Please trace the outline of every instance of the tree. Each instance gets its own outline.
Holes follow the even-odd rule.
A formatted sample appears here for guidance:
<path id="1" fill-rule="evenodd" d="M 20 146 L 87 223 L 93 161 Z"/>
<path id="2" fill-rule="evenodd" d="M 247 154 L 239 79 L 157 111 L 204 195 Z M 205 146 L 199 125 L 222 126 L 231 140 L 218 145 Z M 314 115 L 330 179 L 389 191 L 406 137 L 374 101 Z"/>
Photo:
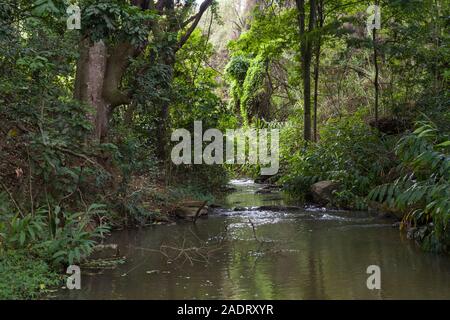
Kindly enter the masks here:
<path id="1" fill-rule="evenodd" d="M 373 28 L 372 31 L 373 52 L 374 66 L 375 70 L 374 83 L 375 98 L 374 102 L 375 122 L 376 126 L 378 126 L 379 114 L 379 75 L 378 54 L 377 33 L 376 28 Z M 375 5 L 377 6 L 379 5 L 379 1 L 375 0 Z M 375 9 L 378 10 L 380 9 Z"/>
<path id="2" fill-rule="evenodd" d="M 317 141 L 317 118 L 318 96 L 319 74 L 320 63 L 321 45 L 322 38 L 319 32 L 318 38 L 316 41 L 315 53 L 314 76 L 314 113 L 313 120 L 314 118 L 313 129 L 313 135 L 314 141 Z M 317 7 L 317 11 L 316 28 L 321 29 L 324 24 L 324 0 L 318 0 Z"/>
<path id="3" fill-rule="evenodd" d="M 296 0 L 296 4 L 298 12 L 298 20 L 300 39 L 300 50 L 302 66 L 303 87 L 304 117 L 304 139 L 307 141 L 311 141 L 311 78 L 310 80 L 311 72 L 310 70 L 312 57 L 312 42 L 310 33 L 314 30 L 316 17 L 316 0 L 309 0 L 309 8 L 308 27 L 306 30 L 305 1 L 303 0 Z"/>
<path id="4" fill-rule="evenodd" d="M 94 139 L 105 141 L 107 137 L 110 118 L 117 107 L 131 103 L 133 92 L 132 88 L 125 90 L 122 83 L 124 76 L 131 64 L 131 60 L 148 51 L 152 45 L 157 47 L 156 53 L 140 71 L 144 72 L 153 63 L 157 62 L 166 64 L 172 71 L 175 63 L 175 54 L 186 42 L 189 38 L 207 9 L 213 4 L 213 0 L 204 0 L 195 14 L 188 16 L 195 9 L 195 1 L 184 1 L 183 4 L 173 0 L 160 0 L 156 1 L 140 0 L 132 0 L 128 3 L 119 2 L 107 3 L 88 3 L 88 8 L 84 10 L 85 24 L 82 40 L 80 45 L 74 92 L 74 97 L 93 106 L 95 111 L 90 115 L 90 119 L 94 125 Z M 166 130 L 166 123 L 168 115 L 169 103 L 161 104 L 159 125 L 160 145 L 159 151 L 161 158 L 165 156 Z"/>

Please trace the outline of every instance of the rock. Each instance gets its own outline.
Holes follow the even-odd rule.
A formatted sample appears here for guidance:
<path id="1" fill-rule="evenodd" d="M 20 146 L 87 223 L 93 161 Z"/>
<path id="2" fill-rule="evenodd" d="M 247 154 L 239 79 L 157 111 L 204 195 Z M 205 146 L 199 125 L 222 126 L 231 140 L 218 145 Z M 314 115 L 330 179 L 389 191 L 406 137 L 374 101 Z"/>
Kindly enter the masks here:
<path id="1" fill-rule="evenodd" d="M 413 240 L 417 240 L 415 241 L 421 242 L 425 239 L 426 235 L 428 235 L 432 230 L 432 225 L 424 225 L 426 226 L 414 227 L 409 227 L 407 230 L 407 238 Z"/>
<path id="2" fill-rule="evenodd" d="M 177 217 L 183 219 L 196 221 L 195 220 L 199 217 L 208 215 L 208 206 L 206 206 L 207 201 L 199 201 L 192 200 L 188 201 L 185 201 L 181 203 L 170 212 Z"/>
<path id="3" fill-rule="evenodd" d="M 245 207 L 244 207 L 236 206 L 238 207 L 234 207 L 233 210 L 234 211 L 244 211 L 249 210 Z"/>
<path id="4" fill-rule="evenodd" d="M 97 245 L 93 247 L 93 251 L 90 256 L 89 254 L 89 259 L 93 260 L 104 259 L 118 258 L 120 255 L 119 249 L 117 244 L 107 244 L 105 245 Z"/>
<path id="5" fill-rule="evenodd" d="M 268 189 L 259 189 L 261 190 L 257 190 L 256 193 L 257 194 L 272 194 L 273 192 L 272 190 Z"/>
<path id="6" fill-rule="evenodd" d="M 172 221 L 168 218 L 168 217 L 164 215 L 159 215 L 161 216 L 156 216 L 154 219 L 155 222 L 160 223 L 168 223 Z"/>
<path id="7" fill-rule="evenodd" d="M 399 221 L 403 219 L 404 213 L 400 211 L 390 207 L 385 203 L 380 203 L 373 201 L 369 201 L 368 204 L 368 209 L 369 213 L 375 214 L 380 218 L 384 219 L 389 218 L 393 218 Z"/>
<path id="8" fill-rule="evenodd" d="M 339 184 L 336 182 L 328 180 L 323 180 L 325 181 L 321 181 L 314 183 L 311 187 L 311 192 L 314 202 L 321 205 L 325 205 L 331 203 L 333 199 L 333 192 L 339 190 Z"/>
<path id="9" fill-rule="evenodd" d="M 269 185 L 265 185 L 265 186 L 261 188 L 264 190 L 277 190 L 281 189 L 281 187 L 275 184 L 267 184 Z"/>
<path id="10" fill-rule="evenodd" d="M 223 186 L 220 190 L 220 191 L 225 192 L 232 192 L 238 190 L 234 187 L 230 186 L 226 185 L 227 186 Z"/>
<path id="11" fill-rule="evenodd" d="M 417 228 L 415 227 L 409 227 L 407 230 L 407 238 L 411 240 L 415 238 L 415 233 L 417 230 Z"/>
<path id="12" fill-rule="evenodd" d="M 260 184 L 264 183 L 272 176 L 268 175 L 265 175 L 267 176 L 260 176 L 256 178 L 255 178 L 254 182 Z"/>
<path id="13" fill-rule="evenodd" d="M 199 209 L 200 208 L 190 207 L 178 207 L 173 210 L 173 213 L 179 218 L 188 219 L 192 219 L 196 216 Z M 205 206 L 204 208 L 200 209 L 198 216 L 204 216 L 208 214 L 208 210 Z"/>
<path id="14" fill-rule="evenodd" d="M 260 184 L 272 184 L 276 182 L 280 177 L 281 176 L 281 172 L 276 173 L 278 174 L 272 175 L 261 175 L 254 179 L 254 182 Z"/>

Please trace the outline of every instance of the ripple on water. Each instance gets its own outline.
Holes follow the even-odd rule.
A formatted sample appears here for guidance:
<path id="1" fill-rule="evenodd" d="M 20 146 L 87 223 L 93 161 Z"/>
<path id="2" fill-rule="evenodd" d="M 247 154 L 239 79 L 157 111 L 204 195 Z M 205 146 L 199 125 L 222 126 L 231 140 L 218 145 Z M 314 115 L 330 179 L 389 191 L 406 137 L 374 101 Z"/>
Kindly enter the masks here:
<path id="1" fill-rule="evenodd" d="M 330 214 L 325 213 L 325 214 L 319 216 L 318 215 L 316 219 L 319 220 L 330 220 L 347 221 L 351 221 L 355 219 L 351 218 L 343 217 L 339 216 Z"/>
<path id="2" fill-rule="evenodd" d="M 115 232 L 109 241 L 120 244 L 127 258 L 126 264 L 119 266 L 117 270 L 106 271 L 100 275 L 85 276 L 82 290 L 61 292 L 61 298 L 122 299 L 252 299 L 349 299 L 362 298 L 367 299 L 450 298 L 449 286 L 450 280 L 450 258 L 431 255 L 417 249 L 413 243 L 403 241 L 398 231 L 390 227 L 392 222 L 381 220 L 365 212 L 327 210 L 320 207 L 307 207 L 296 210 L 279 211 L 257 210 L 249 206 L 268 204 L 260 201 L 270 196 L 263 193 L 252 197 L 247 194 L 261 187 L 249 179 L 232 181 L 237 190 L 227 196 L 226 203 L 235 206 L 238 200 L 244 211 L 233 211 L 229 209 L 216 209 L 209 219 L 201 220 L 195 228 L 190 223 L 181 223 L 171 226 L 158 226 L 144 230 L 127 230 Z M 177 247 L 186 236 L 195 246 L 199 238 L 212 248 L 220 247 L 210 258 L 209 264 L 202 265 L 203 261 L 190 265 L 181 261 L 170 264 L 161 255 L 140 250 L 125 249 L 130 245 L 156 247 L 163 244 L 170 245 L 176 240 Z M 381 296 L 366 289 L 366 266 L 379 263 L 383 271 Z M 286 205 L 282 200 L 268 205 Z M 151 275 L 153 270 L 160 270 L 160 274 Z M 126 277 L 119 276 L 127 271 Z"/>
<path id="3" fill-rule="evenodd" d="M 238 186 L 244 186 L 253 185 L 255 184 L 253 180 L 249 179 L 233 179 L 229 181 L 230 186 L 231 185 Z"/>
<path id="4" fill-rule="evenodd" d="M 232 217 L 255 218 L 253 219 L 276 218 L 287 218 L 291 217 L 296 216 L 296 214 L 280 211 L 275 211 L 255 210 L 251 209 L 253 208 L 249 208 L 246 210 L 232 211 L 228 210 L 224 210 L 218 211 L 219 215 L 223 216 Z"/>

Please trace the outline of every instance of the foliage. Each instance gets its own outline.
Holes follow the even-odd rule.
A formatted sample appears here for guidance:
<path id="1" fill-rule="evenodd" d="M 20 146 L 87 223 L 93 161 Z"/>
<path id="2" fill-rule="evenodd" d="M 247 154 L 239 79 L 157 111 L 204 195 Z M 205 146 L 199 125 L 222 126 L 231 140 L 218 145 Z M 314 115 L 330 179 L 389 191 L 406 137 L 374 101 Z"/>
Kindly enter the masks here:
<path id="1" fill-rule="evenodd" d="M 244 56 L 240 55 L 237 55 L 232 57 L 225 68 L 226 75 L 227 74 L 230 78 L 230 79 L 235 81 L 238 85 L 242 86 L 245 80 L 247 73 L 248 69 L 250 66 L 250 60 Z"/>
<path id="2" fill-rule="evenodd" d="M 27 249 L 38 253 L 42 257 L 56 265 L 67 265 L 80 262 L 90 254 L 95 243 L 94 239 L 102 239 L 109 229 L 103 225 L 97 227 L 93 226 L 94 218 L 98 218 L 105 213 L 103 205 L 92 204 L 85 212 L 74 213 L 66 212 L 57 206 L 51 211 L 47 208 L 41 208 L 37 210 L 35 214 L 29 214 L 23 217 L 19 214 L 11 215 L 7 212 L 2 212 L 0 223 L 0 237 L 3 250 L 16 250 Z"/>
<path id="3" fill-rule="evenodd" d="M 156 20 L 158 15 L 150 10 L 142 11 L 137 7 L 120 0 L 111 1 L 97 0 L 87 0 L 82 3 L 84 9 L 82 17 L 83 25 L 83 30 L 87 30 L 89 38 L 94 41 L 107 39 L 111 41 L 117 41 L 117 39 L 125 39 L 136 45 L 141 45 L 146 41 L 150 26 L 149 21 Z"/>
<path id="4" fill-rule="evenodd" d="M 249 116 L 257 112 L 254 110 L 258 103 L 260 98 L 265 92 L 264 81 L 266 76 L 266 72 L 268 65 L 268 61 L 261 56 L 257 56 L 256 58 L 252 60 L 248 69 L 246 77 L 243 84 L 243 88 L 241 100 L 241 115 L 245 121 L 249 121 Z"/>
<path id="5" fill-rule="evenodd" d="M 450 147 L 449 137 L 441 134 L 431 122 L 419 123 L 418 128 L 412 133 L 402 138 L 396 148 L 396 152 L 401 160 L 400 171 L 400 177 L 392 183 L 380 185 L 371 191 L 369 198 L 385 203 L 406 213 L 402 223 L 417 225 L 427 224 L 432 222 L 434 227 L 426 236 L 423 246 L 429 250 L 438 251 L 448 250 L 450 243 L 450 157 L 449 153 Z"/>
<path id="6" fill-rule="evenodd" d="M 53 287 L 60 283 L 60 277 L 47 263 L 34 257 L 27 251 L 22 250 L 20 251 L 9 251 L 0 255 L 0 299 L 35 299 L 40 297 Z"/>
<path id="7" fill-rule="evenodd" d="M 292 193 L 306 194 L 311 184 L 320 180 L 332 180 L 340 183 L 344 191 L 337 193 L 334 205 L 345 208 L 357 207 L 361 209 L 365 207 L 364 198 L 371 188 L 382 182 L 387 169 L 392 165 L 389 150 L 389 142 L 379 138 L 376 132 L 367 125 L 357 116 L 349 116 L 339 120 L 335 119 L 329 120 L 326 126 L 321 131 L 321 138 L 319 142 L 308 145 L 308 147 L 296 152 L 289 160 L 288 173 L 283 177 L 283 181 Z"/>
<path id="8" fill-rule="evenodd" d="M 192 132 L 194 120 L 202 120 L 203 128 L 234 129 L 241 127 L 281 129 L 281 180 L 289 191 L 304 199 L 312 183 L 324 179 L 340 182 L 341 189 L 334 194 L 332 207 L 366 209 L 368 200 L 378 200 L 405 213 L 404 225 L 426 225 L 428 229 L 424 245 L 429 250 L 447 250 L 449 245 L 449 125 L 448 62 L 450 54 L 448 25 L 449 7 L 444 1 L 380 1 L 384 19 L 375 41 L 366 34 L 367 3 L 348 0 L 315 1 L 323 4 L 324 20 L 310 31 L 299 35 L 299 13 L 290 1 L 260 1 L 248 17 L 232 11 L 228 3 L 229 43 L 212 34 L 219 22 L 220 2 L 215 1 L 195 29 L 188 32 L 197 15 L 194 1 L 165 1 L 168 7 L 146 9 L 149 1 L 101 0 L 79 0 L 82 11 L 82 31 L 68 31 L 66 25 L 68 0 L 20 0 L 0 3 L 0 208 L 0 297 L 36 297 L 40 290 L 56 282 L 51 268 L 81 261 L 89 255 L 94 244 L 103 238 L 109 226 L 138 223 L 143 226 L 160 216 L 162 207 L 186 197 L 212 200 L 212 190 L 220 190 L 230 175 L 245 174 L 256 175 L 260 168 L 249 164 L 239 166 L 175 165 L 157 160 L 155 151 L 165 140 L 163 131 L 184 128 Z M 104 42 L 108 50 L 107 66 L 114 52 L 122 58 L 117 66 L 123 72 L 114 89 L 124 92 L 126 102 L 111 109 L 106 144 L 93 139 L 97 107 L 74 100 L 76 72 L 84 62 L 83 39 Z M 304 113 L 300 46 L 307 40 L 312 46 L 311 84 L 314 88 L 313 103 L 317 108 L 314 119 L 319 129 L 317 141 L 307 144 L 302 139 Z M 410 123 L 423 118 L 430 119 L 411 134 L 401 126 L 394 128 L 395 136 L 382 130 L 379 119 L 373 119 L 374 91 L 374 49 L 378 50 L 379 114 L 390 123 Z M 17 270 L 17 279 L 10 275 Z"/>

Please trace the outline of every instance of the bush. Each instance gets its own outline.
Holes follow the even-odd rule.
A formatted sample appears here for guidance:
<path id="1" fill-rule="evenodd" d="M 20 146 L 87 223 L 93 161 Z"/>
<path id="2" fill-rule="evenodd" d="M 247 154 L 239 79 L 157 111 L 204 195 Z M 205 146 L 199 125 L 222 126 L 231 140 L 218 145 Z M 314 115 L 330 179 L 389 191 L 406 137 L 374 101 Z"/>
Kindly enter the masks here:
<path id="1" fill-rule="evenodd" d="M 9 211 L 1 212 L 0 227 L 0 250 L 6 251 L 17 250 L 29 250 L 36 253 L 41 258 L 55 266 L 78 263 L 88 256 L 92 251 L 96 238 L 101 238 L 109 229 L 103 225 L 95 226 L 94 218 L 104 214 L 103 205 L 93 204 L 83 212 L 75 213 L 66 211 L 58 206 L 51 210 L 48 208 L 40 208 L 33 214 L 28 214 L 24 215 L 23 213 L 10 214 Z"/>
<path id="2" fill-rule="evenodd" d="M 450 153 L 450 141 L 448 136 L 441 135 L 433 123 L 419 123 L 419 127 L 412 133 L 402 138 L 395 149 L 401 160 L 400 170 L 401 174 L 395 182 L 378 186 L 371 191 L 369 198 L 380 202 L 384 202 L 406 213 L 403 221 L 403 225 L 423 225 L 432 223 L 432 227 L 425 236 L 423 243 L 424 248 L 433 251 L 447 251 L 450 245 Z"/>
<path id="3" fill-rule="evenodd" d="M 333 205 L 345 208 L 365 209 L 365 197 L 372 188 L 382 182 L 388 170 L 393 165 L 394 157 L 390 153 L 389 148 L 390 140 L 384 140 L 379 137 L 376 131 L 362 121 L 359 115 L 338 119 L 329 120 L 320 133 L 320 141 L 316 143 L 311 143 L 306 147 L 296 152 L 288 161 L 288 173 L 281 179 L 288 191 L 292 193 L 304 196 L 309 190 L 310 185 L 321 180 L 332 180 L 340 183 L 344 191 L 336 193 L 336 201 Z"/>

